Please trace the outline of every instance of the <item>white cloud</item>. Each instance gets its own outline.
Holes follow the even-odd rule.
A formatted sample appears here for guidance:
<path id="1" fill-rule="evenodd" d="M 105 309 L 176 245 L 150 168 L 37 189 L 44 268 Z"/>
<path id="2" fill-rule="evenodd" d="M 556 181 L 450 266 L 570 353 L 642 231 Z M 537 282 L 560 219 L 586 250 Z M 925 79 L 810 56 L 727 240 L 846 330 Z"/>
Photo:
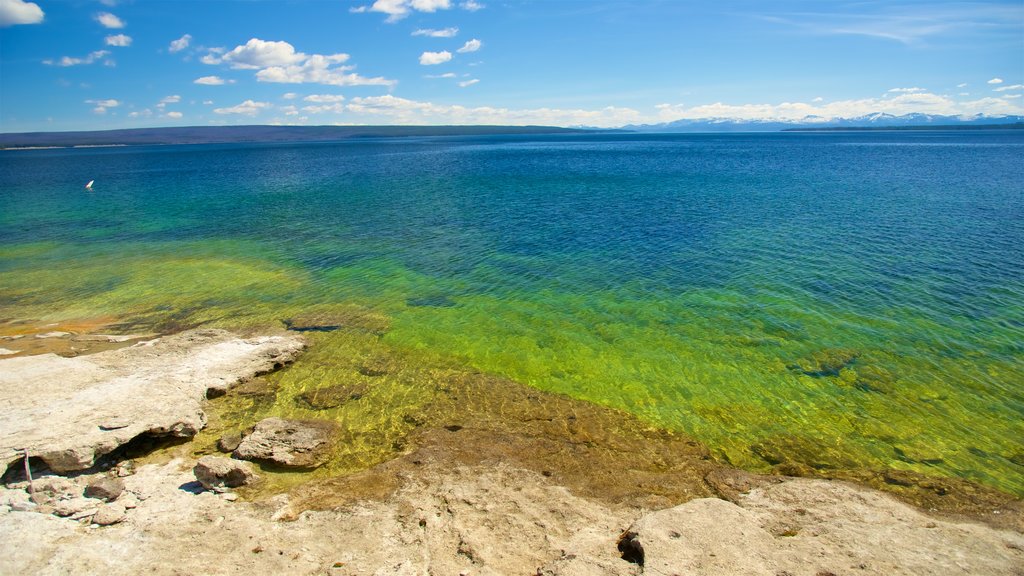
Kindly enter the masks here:
<path id="1" fill-rule="evenodd" d="M 485 7 L 484 5 L 480 4 L 473 0 L 467 0 L 459 4 L 462 9 L 473 12 L 477 11 Z"/>
<path id="2" fill-rule="evenodd" d="M 957 95 L 963 97 L 970 96 L 970 93 L 966 92 L 962 92 Z"/>
<path id="3" fill-rule="evenodd" d="M 958 88 L 964 88 L 968 86 L 968 84 L 966 83 L 962 83 L 955 86 Z"/>
<path id="4" fill-rule="evenodd" d="M 169 44 L 168 51 L 172 53 L 179 52 L 187 48 L 190 44 L 192 37 L 190 34 L 185 34 L 178 39 L 174 40 Z"/>
<path id="5" fill-rule="evenodd" d="M 442 105 L 385 95 L 381 96 L 353 98 L 345 109 L 357 122 L 380 123 L 384 118 L 386 123 L 419 125 L 428 124 L 451 124 L 455 125 L 478 124 L 523 125 L 562 125 L 619 126 L 641 121 L 642 117 L 637 111 L 629 108 L 608 107 L 596 110 L 538 108 L 534 109 L 514 109 L 487 107 L 470 108 L 457 105 Z"/>
<path id="6" fill-rule="evenodd" d="M 32 2 L 27 2 L 23 0 L 0 0 L 0 28 L 24 24 L 37 24 L 42 22 L 44 18 L 44 12 L 38 5 Z"/>
<path id="7" fill-rule="evenodd" d="M 104 99 L 102 100 L 86 100 L 85 103 L 94 105 L 93 112 L 96 114 L 106 114 L 108 109 L 117 107 L 122 104 L 116 99 Z"/>
<path id="8" fill-rule="evenodd" d="M 333 103 L 345 101 L 344 95 L 326 94 L 313 94 L 303 98 L 304 101 L 318 103 Z"/>
<path id="9" fill-rule="evenodd" d="M 174 119 L 179 119 L 183 117 L 183 113 L 176 111 L 171 111 L 166 113 L 166 117 Z"/>
<path id="10" fill-rule="evenodd" d="M 449 73 L 445 73 L 437 75 L 425 75 L 425 78 L 433 79 L 450 78 L 455 78 L 456 74 L 452 72 L 447 72 Z"/>
<path id="11" fill-rule="evenodd" d="M 816 97 L 811 101 L 814 102 L 821 102 L 824 100 L 823 98 L 819 96 L 820 97 Z"/>
<path id="12" fill-rule="evenodd" d="M 91 53 L 83 58 L 77 58 L 65 56 L 58 60 L 47 59 L 42 62 L 47 65 L 66 67 L 80 65 L 87 65 L 92 64 L 109 56 L 110 52 L 106 50 L 98 50 Z M 109 60 L 106 60 L 105 63 L 113 63 Z"/>
<path id="13" fill-rule="evenodd" d="M 268 41 L 252 38 L 244 45 L 237 46 L 232 50 L 222 55 L 216 63 L 225 62 L 237 69 L 259 69 L 274 66 L 283 66 L 297 63 L 306 59 L 306 54 L 298 53 L 290 43 L 282 41 Z M 338 54 L 331 57 L 342 63 L 349 58 L 347 54 Z"/>
<path id="14" fill-rule="evenodd" d="M 463 88 L 479 83 L 480 79 L 469 79 L 471 80 L 462 81 L 458 83 L 459 87 L 463 87 Z"/>
<path id="15" fill-rule="evenodd" d="M 156 108 L 163 110 L 167 104 L 171 104 L 178 103 L 182 100 L 180 95 L 171 95 L 163 98 L 156 104 Z"/>
<path id="16" fill-rule="evenodd" d="M 426 51 L 421 54 L 419 58 L 419 63 L 422 65 L 438 65 L 449 61 L 452 59 L 452 55 L 449 51 L 433 52 Z"/>
<path id="17" fill-rule="evenodd" d="M 909 88 L 894 88 L 887 91 L 890 93 L 915 93 L 926 92 L 927 90 L 922 88 L 916 87 L 911 87 Z"/>
<path id="18" fill-rule="evenodd" d="M 411 33 L 412 36 L 425 36 L 439 38 L 450 38 L 456 36 L 459 30 L 457 27 L 450 27 L 442 29 L 418 29 Z"/>
<path id="19" fill-rule="evenodd" d="M 298 97 L 298 94 L 293 92 L 289 92 L 282 95 L 282 99 L 290 100 L 294 99 Z"/>
<path id="20" fill-rule="evenodd" d="M 236 81 L 232 80 L 226 80 L 220 77 L 215 75 L 211 75 L 198 78 L 192 82 L 195 84 L 213 86 L 217 85 L 221 85 L 233 83 Z"/>
<path id="21" fill-rule="evenodd" d="M 434 12 L 441 9 L 449 9 L 451 6 L 451 0 L 376 0 L 371 6 L 360 6 L 351 8 L 350 11 L 355 13 L 376 12 L 388 14 L 387 22 L 393 23 L 407 16 L 411 11 L 430 12 Z"/>
<path id="22" fill-rule="evenodd" d="M 105 27 L 112 29 L 120 29 L 125 27 L 125 22 L 115 15 L 107 12 L 96 14 L 95 20 Z"/>
<path id="23" fill-rule="evenodd" d="M 210 105 L 214 104 L 214 101 L 210 100 L 205 100 L 201 103 L 204 105 Z"/>
<path id="24" fill-rule="evenodd" d="M 152 116 L 152 111 L 149 109 L 145 109 L 141 111 L 133 111 L 127 115 L 131 118 L 148 117 Z"/>
<path id="25" fill-rule="evenodd" d="M 259 71 L 256 75 L 258 81 L 274 83 L 313 83 L 338 86 L 375 85 L 390 87 L 396 85 L 395 81 L 380 77 L 365 77 L 351 71 L 353 66 L 342 66 L 330 67 L 341 60 L 336 57 L 348 55 L 327 56 L 314 54 L 306 59 L 301 65 L 279 66 L 270 67 Z"/>
<path id="26" fill-rule="evenodd" d="M 1003 79 L 996 77 L 987 81 L 988 84 L 999 84 L 1003 83 Z"/>
<path id="27" fill-rule="evenodd" d="M 109 46 L 124 47 L 130 46 L 132 42 L 132 38 L 124 34 L 120 34 L 116 35 L 110 35 L 105 37 L 105 44 Z"/>
<path id="28" fill-rule="evenodd" d="M 1021 98 L 1023 94 L 1010 94 L 1002 96 L 1003 99 L 1014 99 Z"/>
<path id="29" fill-rule="evenodd" d="M 255 116 L 260 110 L 268 108 L 271 106 L 269 103 L 250 100 L 245 100 L 244 102 L 232 107 L 220 108 L 216 108 L 213 110 L 215 113 L 224 115 L 229 114 L 237 114 Z"/>
<path id="30" fill-rule="evenodd" d="M 338 113 L 342 113 L 345 109 L 345 105 L 338 103 L 331 104 L 325 104 L 314 106 L 312 105 L 303 107 L 302 111 L 309 113 L 316 114 L 329 112 Z"/>
<path id="31" fill-rule="evenodd" d="M 1024 90 L 1024 85 L 1020 84 L 1014 84 L 1016 85 L 1011 85 L 999 87 L 994 89 L 993 91 L 998 92 L 1011 91 L 1020 90 Z"/>
<path id="32" fill-rule="evenodd" d="M 283 106 L 279 108 L 282 112 L 284 112 L 286 116 L 295 116 L 299 114 L 298 109 L 293 105 L 289 105 L 287 106 Z"/>
<path id="33" fill-rule="evenodd" d="M 475 52 L 481 48 L 482 42 L 477 39 L 473 39 L 466 42 L 462 47 L 457 50 L 458 53 L 468 53 Z"/>

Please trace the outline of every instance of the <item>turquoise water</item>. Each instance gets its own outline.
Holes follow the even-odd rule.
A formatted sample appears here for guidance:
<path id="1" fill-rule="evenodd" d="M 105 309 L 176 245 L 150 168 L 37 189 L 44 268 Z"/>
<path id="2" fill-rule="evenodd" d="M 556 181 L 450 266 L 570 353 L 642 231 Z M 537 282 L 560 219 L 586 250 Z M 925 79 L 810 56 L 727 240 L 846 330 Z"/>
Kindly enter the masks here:
<path id="1" fill-rule="evenodd" d="M 115 317 L 123 330 L 207 324 L 241 328 L 275 326 L 297 314 L 344 314 L 354 309 L 381 319 L 380 340 L 391 349 L 443 359 L 551 391 L 630 411 L 655 425 L 690 432 L 735 465 L 759 470 L 788 459 L 820 469 L 893 467 L 971 479 L 1024 495 L 1024 133 L 974 132 L 693 135 L 607 135 L 401 139 L 308 144 L 172 146 L 0 152 L 0 320 L 60 321 Z M 334 377 L 300 362 L 291 378 L 305 388 Z"/>

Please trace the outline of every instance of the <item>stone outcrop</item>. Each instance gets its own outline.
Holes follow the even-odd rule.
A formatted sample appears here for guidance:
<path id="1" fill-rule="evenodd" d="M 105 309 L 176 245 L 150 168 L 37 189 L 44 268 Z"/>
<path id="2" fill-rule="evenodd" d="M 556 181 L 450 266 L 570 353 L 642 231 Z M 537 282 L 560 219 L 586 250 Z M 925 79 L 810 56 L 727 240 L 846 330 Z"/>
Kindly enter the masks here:
<path id="1" fill-rule="evenodd" d="M 206 418 L 202 404 L 209 390 L 224 390 L 241 381 L 292 361 L 304 346 L 302 338 L 294 335 L 243 339 L 222 330 L 198 329 L 128 347 L 69 359 L 51 354 L 4 359 L 0 376 L 0 405 L 4 405 L 4 416 L 0 421 L 0 463 L 7 467 L 23 458 L 23 449 L 44 461 L 53 471 L 64 472 L 91 468 L 97 458 L 142 435 L 189 437 L 205 426 Z"/>
<path id="2" fill-rule="evenodd" d="M 336 432 L 336 426 L 333 422 L 310 420 L 289 420 L 278 418 L 268 418 L 257 423 L 253 430 L 244 438 L 233 454 L 236 458 L 269 462 L 283 467 L 309 469 L 319 467 L 329 459 L 331 446 Z"/>
<path id="3" fill-rule="evenodd" d="M 235 488 L 254 482 L 259 478 L 251 464 L 247 462 L 216 456 L 204 456 L 197 463 L 193 469 L 196 478 L 206 490 L 223 491 L 228 488 Z"/>

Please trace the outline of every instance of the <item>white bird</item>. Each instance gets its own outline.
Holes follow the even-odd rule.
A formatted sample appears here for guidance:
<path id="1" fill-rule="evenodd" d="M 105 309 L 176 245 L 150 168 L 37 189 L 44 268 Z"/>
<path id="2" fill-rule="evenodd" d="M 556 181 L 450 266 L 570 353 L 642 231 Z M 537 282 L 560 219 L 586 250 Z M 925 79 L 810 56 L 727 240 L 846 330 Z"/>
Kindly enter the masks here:
<path id="1" fill-rule="evenodd" d="M 93 186 L 94 180 L 90 180 L 85 186 L 85 189 L 91 191 Z"/>

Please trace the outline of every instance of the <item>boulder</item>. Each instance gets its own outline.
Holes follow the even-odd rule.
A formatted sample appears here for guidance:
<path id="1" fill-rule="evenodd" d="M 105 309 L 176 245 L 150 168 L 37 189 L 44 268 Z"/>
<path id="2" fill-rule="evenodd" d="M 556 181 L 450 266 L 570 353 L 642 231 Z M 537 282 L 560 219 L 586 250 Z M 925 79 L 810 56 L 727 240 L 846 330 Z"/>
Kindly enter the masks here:
<path id="1" fill-rule="evenodd" d="M 120 478 L 112 477 L 104 477 L 89 483 L 84 490 L 84 497 L 99 499 L 109 502 L 115 500 L 120 496 L 124 489 L 124 483 Z"/>
<path id="2" fill-rule="evenodd" d="M 246 460 L 264 461 L 290 468 L 303 468 L 307 469 L 319 467 L 329 459 L 332 441 L 336 433 L 336 426 L 333 422 L 312 420 L 287 420 L 279 418 L 268 418 L 257 423 L 252 432 L 245 437 L 234 453 L 234 457 Z"/>
<path id="3" fill-rule="evenodd" d="M 102 505 L 92 517 L 92 523 L 102 526 L 106 526 L 118 523 L 125 519 L 126 511 L 125 506 L 115 503 Z"/>
<path id="4" fill-rule="evenodd" d="M 217 456 L 204 456 L 198 461 L 193 470 L 197 480 L 207 489 L 220 492 L 227 488 L 234 488 L 252 483 L 259 478 L 250 463 Z"/>

